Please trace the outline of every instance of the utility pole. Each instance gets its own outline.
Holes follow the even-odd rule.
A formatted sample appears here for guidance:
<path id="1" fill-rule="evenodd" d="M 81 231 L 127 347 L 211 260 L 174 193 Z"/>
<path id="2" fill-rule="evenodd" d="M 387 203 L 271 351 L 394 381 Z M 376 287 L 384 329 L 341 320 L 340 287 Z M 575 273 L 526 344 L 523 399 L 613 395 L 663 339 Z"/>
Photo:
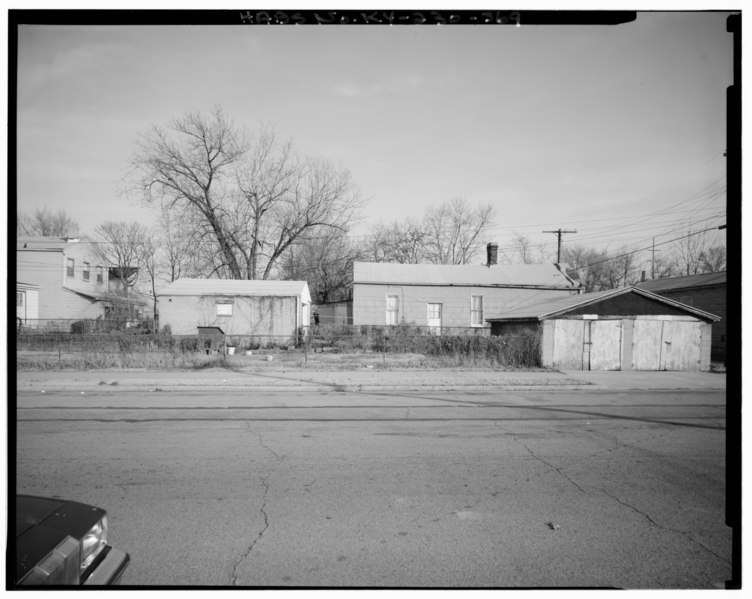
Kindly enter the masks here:
<path id="1" fill-rule="evenodd" d="M 562 238 L 562 234 L 577 233 L 577 230 L 562 230 L 560 227 L 558 230 L 552 231 L 543 231 L 543 233 L 553 233 L 558 235 L 558 240 L 557 263 L 561 263 L 561 252 Z"/>
<path id="2" fill-rule="evenodd" d="M 653 237 L 652 253 L 651 272 L 651 279 L 655 280 L 655 251 L 656 253 L 655 244 L 655 238 Z"/>

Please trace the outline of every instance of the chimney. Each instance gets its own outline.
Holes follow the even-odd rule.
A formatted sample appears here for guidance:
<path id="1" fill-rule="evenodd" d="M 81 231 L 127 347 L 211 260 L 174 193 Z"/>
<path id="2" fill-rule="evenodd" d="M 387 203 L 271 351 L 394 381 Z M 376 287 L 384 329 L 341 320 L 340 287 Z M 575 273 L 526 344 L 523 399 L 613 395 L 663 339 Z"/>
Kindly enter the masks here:
<path id="1" fill-rule="evenodd" d="M 642 271 L 641 272 L 641 282 L 645 282 L 646 280 L 646 271 L 644 270 Z"/>
<path id="2" fill-rule="evenodd" d="M 492 242 L 487 244 L 487 266 L 497 265 L 498 244 Z"/>

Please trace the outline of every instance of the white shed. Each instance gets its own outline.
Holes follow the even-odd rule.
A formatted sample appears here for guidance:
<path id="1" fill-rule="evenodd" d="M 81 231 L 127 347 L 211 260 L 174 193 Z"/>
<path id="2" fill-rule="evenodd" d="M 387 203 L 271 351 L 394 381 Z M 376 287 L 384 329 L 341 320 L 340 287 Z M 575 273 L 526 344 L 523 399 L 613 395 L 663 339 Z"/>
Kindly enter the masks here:
<path id="1" fill-rule="evenodd" d="M 218 327 L 226 335 L 272 337 L 279 339 L 295 337 L 301 328 L 309 326 L 311 300 L 308 284 L 302 281 L 231 280 L 217 279 L 193 279 L 183 278 L 174 282 L 158 294 L 159 304 L 159 321 L 161 326 L 169 326 L 174 335 L 196 335 L 199 327 Z"/>

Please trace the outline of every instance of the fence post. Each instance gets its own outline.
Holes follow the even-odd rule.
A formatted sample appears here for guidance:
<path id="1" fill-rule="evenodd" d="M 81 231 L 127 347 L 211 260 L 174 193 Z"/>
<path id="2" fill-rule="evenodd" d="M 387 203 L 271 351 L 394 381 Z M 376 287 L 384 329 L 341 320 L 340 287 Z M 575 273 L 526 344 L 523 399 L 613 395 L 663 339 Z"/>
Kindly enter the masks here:
<path id="1" fill-rule="evenodd" d="M 305 361 L 305 365 L 307 368 L 308 360 L 308 347 L 310 340 L 310 338 L 311 334 L 309 330 L 309 334 L 305 335 L 304 340 L 304 349 Z"/>

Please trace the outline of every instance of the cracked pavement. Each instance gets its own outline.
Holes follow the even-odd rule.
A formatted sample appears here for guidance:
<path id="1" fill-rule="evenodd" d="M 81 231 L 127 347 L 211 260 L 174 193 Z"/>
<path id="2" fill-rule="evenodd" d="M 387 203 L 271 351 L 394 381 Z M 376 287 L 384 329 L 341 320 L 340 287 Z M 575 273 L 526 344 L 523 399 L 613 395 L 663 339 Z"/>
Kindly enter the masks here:
<path id="1" fill-rule="evenodd" d="M 39 393 L 19 390 L 17 417 L 17 491 L 69 497 L 107 508 L 112 544 L 130 552 L 132 561 L 122 580 L 124 585 L 248 587 L 582 587 L 721 589 L 730 575 L 730 530 L 724 524 L 725 395 L 719 391 L 632 391 L 520 389 L 444 391 L 295 391 L 263 392 L 205 388 L 183 393 L 173 389 L 159 393 L 103 388 L 83 395 L 64 389 Z"/>
<path id="2" fill-rule="evenodd" d="M 272 471 L 267 475 L 263 476 L 260 480 L 263 490 L 263 495 L 259 511 L 263 517 L 263 525 L 245 552 L 235 564 L 233 568 L 233 573 L 231 581 L 232 586 L 237 585 L 238 576 L 237 572 L 240 565 L 249 558 L 255 546 L 265 533 L 269 526 L 269 518 L 266 509 L 267 500 L 269 489 L 269 479 L 274 473 L 284 459 L 284 456 L 280 457 L 271 448 L 264 444 L 261 434 L 248 430 L 257 436 L 259 445 L 276 457 L 276 463 Z"/>

